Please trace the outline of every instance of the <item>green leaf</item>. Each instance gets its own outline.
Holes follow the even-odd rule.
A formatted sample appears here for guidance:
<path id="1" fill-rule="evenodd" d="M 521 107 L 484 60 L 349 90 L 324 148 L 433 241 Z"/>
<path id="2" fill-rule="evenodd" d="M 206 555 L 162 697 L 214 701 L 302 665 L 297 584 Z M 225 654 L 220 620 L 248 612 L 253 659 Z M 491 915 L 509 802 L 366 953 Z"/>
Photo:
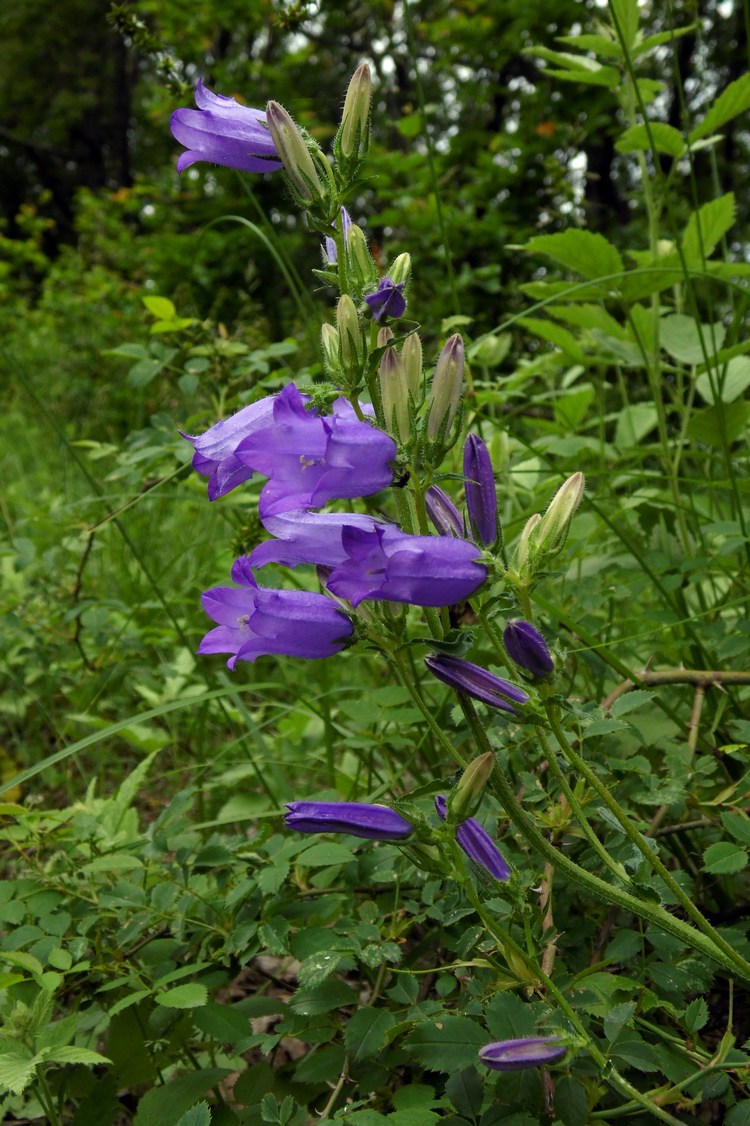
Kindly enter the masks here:
<path id="1" fill-rule="evenodd" d="M 685 152 L 686 148 L 685 140 L 678 130 L 667 124 L 653 121 L 650 125 L 650 136 L 645 124 L 641 123 L 628 128 L 615 144 L 616 150 L 623 154 L 639 151 L 652 151 L 652 146 L 657 152 L 676 157 Z"/>
<path id="2" fill-rule="evenodd" d="M 17 1049 L 11 1046 L 3 1046 L 0 1056 L 0 1090 L 9 1090 L 14 1093 L 20 1095 L 33 1079 L 39 1058 L 28 1055 L 28 1051 L 24 1049 L 19 1045 Z"/>
<path id="3" fill-rule="evenodd" d="M 135 343 L 124 343 L 113 349 L 104 350 L 103 354 L 139 360 L 147 358 L 149 354 L 147 349 L 142 345 Z"/>
<path id="4" fill-rule="evenodd" d="M 750 403 L 743 401 L 737 401 L 732 404 L 708 407 L 693 414 L 688 423 L 688 436 L 718 448 L 723 448 L 725 444 L 730 445 L 743 435 L 750 420 Z"/>
<path id="5" fill-rule="evenodd" d="M 623 272 L 623 264 L 619 252 L 606 238 L 600 234 L 578 229 L 570 229 L 561 233 L 537 236 L 531 239 L 524 248 L 527 252 L 547 255 L 565 267 L 587 279 L 593 279 Z"/>
<path id="6" fill-rule="evenodd" d="M 453 1075 L 446 1083 L 446 1092 L 456 1110 L 469 1119 L 479 1117 L 484 1095 L 484 1084 L 474 1067 L 468 1067 Z"/>
<path id="7" fill-rule="evenodd" d="M 163 366 L 163 361 L 154 359 L 144 359 L 132 367 L 128 373 L 126 379 L 129 386 L 134 388 L 143 387 L 149 384 L 161 370 Z"/>
<path id="8" fill-rule="evenodd" d="M 177 1126 L 181 1117 L 194 1106 L 197 1100 L 231 1072 L 227 1068 L 205 1068 L 199 1071 L 193 1071 L 170 1081 L 163 1086 L 156 1087 L 147 1092 L 139 1102 L 133 1126 Z"/>
<path id="9" fill-rule="evenodd" d="M 703 205 L 698 211 L 691 214 L 682 241 L 682 248 L 687 267 L 700 267 L 711 254 L 721 239 L 735 222 L 735 201 L 733 193 L 729 192 Z"/>
<path id="10" fill-rule="evenodd" d="M 634 1012 L 636 1007 L 634 1002 L 624 1002 L 619 1004 L 614 1005 L 604 1018 L 603 1024 L 604 1032 L 609 1042 L 612 1043 L 618 1038 L 624 1026 L 628 1023 Z"/>
<path id="11" fill-rule="evenodd" d="M 176 309 L 172 301 L 167 298 L 156 296 L 142 297 L 142 301 L 147 310 L 160 320 L 165 321 L 169 321 L 174 320 L 176 313 Z"/>
<path id="12" fill-rule="evenodd" d="M 729 1109 L 724 1120 L 724 1126 L 750 1126 L 750 1099 L 744 1099 Z"/>
<path id="13" fill-rule="evenodd" d="M 211 1112 L 207 1103 L 202 1101 L 182 1115 L 175 1126 L 210 1126 L 211 1120 Z"/>
<path id="14" fill-rule="evenodd" d="M 219 1042 L 235 1044 L 251 1033 L 252 1029 L 249 1018 L 237 1009 L 229 1005 L 215 1003 L 211 1003 L 195 1009 L 192 1018 L 195 1025 L 198 1029 Z"/>
<path id="15" fill-rule="evenodd" d="M 291 1011 L 307 1016 L 319 1015 L 335 1009 L 356 1004 L 356 994 L 346 983 L 337 978 L 330 978 L 321 984 L 311 989 L 299 989 L 289 1003 Z"/>
<path id="16" fill-rule="evenodd" d="M 696 379 L 696 390 L 707 403 L 713 405 L 717 402 L 731 403 L 740 398 L 750 385 L 750 358 L 743 356 L 736 356 L 728 361 L 724 367 L 718 371 L 709 372 L 705 371 Z"/>
<path id="17" fill-rule="evenodd" d="M 627 1039 L 618 1040 L 614 1053 L 615 1057 L 623 1060 L 632 1067 L 643 1072 L 651 1072 L 659 1070 L 658 1058 L 653 1047 L 637 1035 L 630 1035 Z"/>
<path id="18" fill-rule="evenodd" d="M 361 1009 L 352 1016 L 345 1026 L 344 1041 L 348 1052 L 357 1060 L 369 1058 L 378 1053 L 386 1045 L 388 1033 L 396 1023 L 396 1017 L 387 1009 L 368 1008 Z"/>
<path id="19" fill-rule="evenodd" d="M 423 123 L 421 113 L 415 113 L 401 118 L 397 123 L 397 127 L 402 136 L 412 139 L 418 136 L 423 130 Z"/>
<path id="20" fill-rule="evenodd" d="M 206 1005 L 208 994 L 205 986 L 198 983 L 187 983 L 165 991 L 155 996 L 156 1003 L 167 1008 L 184 1009 L 198 1008 Z"/>
<path id="21" fill-rule="evenodd" d="M 621 716 L 645 706 L 653 697 L 654 693 L 646 690 L 636 689 L 622 696 L 613 703 L 610 710 L 613 716 Z"/>
<path id="22" fill-rule="evenodd" d="M 354 859 L 354 854 L 350 848 L 342 844 L 334 842 L 317 842 L 298 855 L 299 864 L 306 867 L 339 865 L 347 863 Z"/>
<path id="23" fill-rule="evenodd" d="M 555 1112 L 565 1126 L 587 1126 L 588 1120 L 588 1099 L 586 1089 L 579 1081 L 568 1076 L 562 1076 L 555 1084 L 554 1105 Z"/>
<path id="24" fill-rule="evenodd" d="M 685 1011 L 684 1019 L 687 1030 L 693 1032 L 698 1031 L 704 1027 L 708 1020 L 709 1016 L 709 1012 L 707 1004 L 704 998 L 700 997 L 692 1001 L 687 1007 Z"/>
<path id="25" fill-rule="evenodd" d="M 660 339 L 661 345 L 667 353 L 679 362 L 694 365 L 704 363 L 706 354 L 710 357 L 716 354 L 722 346 L 726 335 L 726 329 L 720 322 L 698 325 L 694 318 L 683 314 L 674 314 L 663 318 L 660 322 Z"/>
<path id="26" fill-rule="evenodd" d="M 644 437 L 656 428 L 658 420 L 657 408 L 651 403 L 634 403 L 628 405 L 620 412 L 615 433 L 614 444 L 620 449 L 632 448 L 639 445 Z"/>
<path id="27" fill-rule="evenodd" d="M 745 813 L 728 811 L 721 814 L 721 819 L 724 826 L 730 834 L 732 836 L 743 844 L 750 846 L 750 818 Z"/>
<path id="28" fill-rule="evenodd" d="M 423 1066 L 433 1070 L 451 1073 L 474 1063 L 478 1051 L 488 1040 L 486 1032 L 474 1021 L 466 1017 L 457 1015 L 444 1015 L 439 1018 L 433 1017 L 423 1021 L 403 1040 L 403 1047 L 409 1050 Z"/>
<path id="29" fill-rule="evenodd" d="M 485 1020 L 492 1040 L 498 1040 L 522 1038 L 533 1035 L 536 1019 L 534 1006 L 521 1001 L 518 997 L 512 994 L 502 994 L 492 999 L 485 1009 Z"/>
<path id="30" fill-rule="evenodd" d="M 745 73 L 726 88 L 715 101 L 703 119 L 691 132 L 689 138 L 691 143 L 696 140 L 714 132 L 727 122 L 741 114 L 750 108 L 750 73 Z"/>
<path id="31" fill-rule="evenodd" d="M 748 851 L 730 842 L 720 842 L 710 845 L 704 852 L 704 870 L 714 874 L 730 874 L 738 872 L 744 869 L 748 862 Z"/>
<path id="32" fill-rule="evenodd" d="M 72 1045 L 57 1048 L 47 1054 L 46 1061 L 59 1064 L 81 1064 L 87 1066 L 95 1066 L 101 1064 L 111 1064 L 111 1060 L 97 1052 L 84 1047 Z"/>

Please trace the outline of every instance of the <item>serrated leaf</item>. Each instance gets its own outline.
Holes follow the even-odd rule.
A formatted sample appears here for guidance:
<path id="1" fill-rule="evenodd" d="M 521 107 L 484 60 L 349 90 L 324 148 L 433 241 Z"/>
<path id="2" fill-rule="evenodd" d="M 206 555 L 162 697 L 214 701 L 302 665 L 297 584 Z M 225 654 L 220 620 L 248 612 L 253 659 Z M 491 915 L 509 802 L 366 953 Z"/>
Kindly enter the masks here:
<path id="1" fill-rule="evenodd" d="M 211 1120 L 211 1112 L 207 1103 L 204 1101 L 197 1104 L 180 1117 L 175 1126 L 210 1126 Z"/>
<path id="2" fill-rule="evenodd" d="M 293 1011 L 306 1016 L 320 1015 L 338 1008 L 345 1007 L 355 1004 L 357 999 L 356 995 L 351 988 L 338 978 L 329 978 L 319 986 L 309 989 L 299 989 L 289 1003 L 289 1008 Z"/>
<path id="3" fill-rule="evenodd" d="M 614 1042 L 621 1033 L 623 1028 L 628 1022 L 632 1016 L 636 1007 L 634 1002 L 624 1002 L 619 1004 L 614 1005 L 604 1018 L 603 1024 L 604 1032 L 610 1043 Z"/>
<path id="4" fill-rule="evenodd" d="M 677 157 L 686 151 L 685 141 L 680 132 L 671 126 L 661 122 L 651 122 L 648 130 L 645 124 L 641 123 L 628 128 L 615 144 L 616 150 L 623 154 L 639 151 L 652 151 L 652 146 L 657 152 Z"/>
<path id="5" fill-rule="evenodd" d="M 475 1119 L 479 1114 L 483 1102 L 484 1092 L 484 1085 L 474 1066 L 462 1070 L 451 1077 L 446 1084 L 446 1092 L 456 1110 L 469 1119 Z"/>
<path id="6" fill-rule="evenodd" d="M 704 998 L 700 997 L 693 1000 L 687 1007 L 685 1011 L 684 1019 L 687 1030 L 693 1032 L 698 1031 L 704 1027 L 708 1020 L 709 1014 L 708 1006 Z"/>
<path id="7" fill-rule="evenodd" d="M 673 314 L 663 318 L 660 322 L 660 339 L 661 345 L 667 353 L 679 362 L 694 365 L 704 363 L 707 354 L 710 357 L 716 354 L 722 346 L 726 335 L 726 328 L 720 323 L 698 325 L 694 318 L 683 314 Z"/>
<path id="8" fill-rule="evenodd" d="M 192 1017 L 194 1023 L 197 1028 L 217 1041 L 232 1044 L 237 1043 L 251 1032 L 252 1028 L 248 1017 L 232 1006 L 218 1003 L 210 1003 L 196 1009 Z"/>
<path id="9" fill-rule="evenodd" d="M 156 1003 L 164 1007 L 179 1009 L 188 1009 L 200 1007 L 206 1004 L 208 995 L 206 987 L 198 983 L 186 983 L 160 993 L 155 996 Z"/>
<path id="10" fill-rule="evenodd" d="M 610 710 L 613 716 L 621 716 L 645 706 L 653 697 L 654 693 L 646 690 L 636 689 L 623 695 L 613 703 Z"/>
<path id="11" fill-rule="evenodd" d="M 623 1060 L 640 1072 L 651 1072 L 659 1070 L 659 1064 L 658 1057 L 653 1047 L 637 1035 L 631 1035 L 626 1039 L 618 1040 L 614 1052 L 615 1057 Z"/>
<path id="12" fill-rule="evenodd" d="M 33 1078 L 38 1061 L 38 1057 L 31 1057 L 28 1052 L 20 1048 L 16 1050 L 9 1047 L 4 1047 L 0 1053 L 0 1090 L 9 1090 L 18 1095 L 22 1094 Z"/>
<path id="13" fill-rule="evenodd" d="M 466 1017 L 457 1015 L 444 1015 L 423 1020 L 403 1041 L 403 1047 L 412 1053 L 422 1065 L 432 1070 L 450 1073 L 475 1063 L 478 1049 L 488 1042 L 487 1033 L 474 1021 Z"/>
<path id="14" fill-rule="evenodd" d="M 585 1087 L 577 1080 L 569 1076 L 563 1076 L 555 1083 L 554 1108 L 557 1116 L 565 1126 L 586 1126 L 589 1120 L 588 1113 L 588 1099 Z"/>
<path id="15" fill-rule="evenodd" d="M 347 1023 L 344 1030 L 344 1041 L 348 1052 L 357 1060 L 369 1058 L 381 1051 L 387 1042 L 387 1034 L 396 1023 L 396 1019 L 388 1009 L 363 1008 L 354 1014 Z"/>
<path id="16" fill-rule="evenodd" d="M 503 994 L 492 999 L 485 1008 L 485 1020 L 491 1038 L 495 1040 L 515 1039 L 533 1035 L 536 1017 L 534 1007 L 513 994 Z"/>
<path id="17" fill-rule="evenodd" d="M 162 321 L 170 321 L 174 319 L 176 315 L 176 309 L 172 301 L 167 298 L 159 296 L 144 296 L 141 300 L 149 312 Z"/>
<path id="18" fill-rule="evenodd" d="M 703 866 L 704 870 L 713 874 L 732 874 L 743 870 L 748 862 L 748 851 L 731 842 L 719 842 L 709 846 L 705 851 L 703 856 L 704 862 Z"/>
<path id="19" fill-rule="evenodd" d="M 156 1087 L 147 1092 L 140 1100 L 132 1126 L 176 1126 L 183 1115 L 195 1105 L 196 1100 L 231 1072 L 227 1068 L 204 1068 L 199 1071 L 192 1071 L 169 1081 L 163 1086 Z"/>
<path id="20" fill-rule="evenodd" d="M 721 239 L 732 226 L 735 220 L 735 201 L 733 193 L 729 192 L 703 205 L 698 211 L 691 214 L 682 241 L 682 248 L 686 265 L 700 267 L 711 254 Z"/>
<path id="21" fill-rule="evenodd" d="M 750 846 L 750 818 L 745 813 L 728 811 L 721 814 L 721 819 L 724 826 L 732 837 L 744 844 Z"/>
<path id="22" fill-rule="evenodd" d="M 335 842 L 317 842 L 298 855 L 298 863 L 305 867 L 338 865 L 347 863 L 354 859 L 354 855 L 349 847 Z"/>
<path id="23" fill-rule="evenodd" d="M 88 1066 L 94 1066 L 98 1064 L 111 1064 L 111 1060 L 97 1052 L 86 1048 L 71 1045 L 57 1048 L 49 1052 L 46 1056 L 46 1061 L 59 1064 L 82 1064 Z"/>
<path id="24" fill-rule="evenodd" d="M 736 356 L 729 360 L 725 366 L 711 373 L 704 371 L 696 380 L 696 389 L 703 399 L 712 406 L 717 402 L 732 403 L 741 397 L 750 385 L 750 359 L 746 356 Z"/>
<path id="25" fill-rule="evenodd" d="M 746 73 L 730 84 L 717 98 L 703 119 L 692 131 L 689 138 L 691 142 L 714 132 L 727 122 L 750 108 L 750 73 Z"/>
<path id="26" fill-rule="evenodd" d="M 527 243 L 524 249 L 530 253 L 537 253 L 546 255 L 572 271 L 589 280 L 623 272 L 623 264 L 619 252 L 606 238 L 600 234 L 578 229 L 571 229 L 564 232 L 550 235 L 535 236 Z"/>

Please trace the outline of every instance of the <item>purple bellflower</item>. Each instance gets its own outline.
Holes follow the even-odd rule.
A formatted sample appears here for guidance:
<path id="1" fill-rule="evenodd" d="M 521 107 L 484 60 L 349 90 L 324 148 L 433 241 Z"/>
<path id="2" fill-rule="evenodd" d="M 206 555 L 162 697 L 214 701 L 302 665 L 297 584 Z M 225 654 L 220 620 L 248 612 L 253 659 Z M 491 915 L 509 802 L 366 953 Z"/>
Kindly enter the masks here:
<path id="1" fill-rule="evenodd" d="M 425 664 L 436 677 L 456 690 L 479 700 L 492 707 L 508 712 L 515 713 L 517 709 L 514 704 L 525 705 L 529 700 L 529 695 L 517 686 L 464 659 L 446 654 L 432 654 L 425 658 Z"/>
<path id="2" fill-rule="evenodd" d="M 560 1037 L 552 1036 L 548 1037 L 532 1037 L 508 1040 L 491 1043 L 481 1048 L 478 1054 L 481 1062 L 490 1069 L 498 1071 L 506 1071 L 521 1070 L 545 1065 L 556 1062 L 564 1056 L 567 1050 Z"/>
<path id="3" fill-rule="evenodd" d="M 512 619 L 507 624 L 503 634 L 503 643 L 508 654 L 516 665 L 530 674 L 533 679 L 543 679 L 554 671 L 554 663 L 544 637 L 533 625 L 522 619 Z"/>
<path id="4" fill-rule="evenodd" d="M 385 277 L 380 280 L 377 290 L 364 298 L 371 311 L 374 319 L 378 324 L 386 317 L 398 318 L 404 315 L 406 307 L 406 301 L 403 295 L 404 282 L 395 283 L 390 277 Z"/>
<path id="5" fill-rule="evenodd" d="M 464 447 L 463 469 L 465 478 L 465 492 L 470 524 L 478 539 L 486 546 L 493 545 L 497 537 L 497 499 L 492 465 L 488 450 L 479 436 L 471 434 L 467 437 Z"/>
<path id="6" fill-rule="evenodd" d="M 369 516 L 352 513 L 312 513 L 304 509 L 285 511 L 275 516 L 266 516 L 263 522 L 266 529 L 275 538 L 264 542 L 250 552 L 248 559 L 254 569 L 271 562 L 293 567 L 307 562 L 332 569 L 345 560 L 347 555 L 342 543 L 342 534 L 344 527 L 352 527 L 371 532 L 381 522 Z"/>
<path id="7" fill-rule="evenodd" d="M 250 470 L 257 471 L 270 478 L 261 493 L 259 508 L 261 519 L 294 509 L 322 507 L 329 499 L 365 496 L 379 491 L 392 483 L 393 473 L 390 464 L 396 456 L 396 445 L 390 437 L 370 424 L 358 419 L 351 405 L 343 396 L 334 402 L 331 416 L 321 416 L 313 409 L 305 410 L 306 398 L 290 383 L 273 400 L 273 422 L 263 429 L 256 429 L 239 443 L 235 451 L 237 459 Z"/>
<path id="8" fill-rule="evenodd" d="M 427 513 L 439 534 L 443 536 L 451 536 L 464 537 L 465 533 L 464 521 L 459 511 L 451 499 L 439 486 L 431 485 L 425 493 L 425 505 Z"/>
<path id="9" fill-rule="evenodd" d="M 495 879 L 502 882 L 507 881 L 511 874 L 510 868 L 492 839 L 480 823 L 473 818 L 468 818 L 458 825 L 456 831 L 456 841 L 467 856 Z M 443 795 L 435 795 L 435 808 L 441 820 L 445 821 L 447 813 L 447 801 Z"/>
<path id="10" fill-rule="evenodd" d="M 335 239 L 329 236 L 325 236 L 325 256 L 328 264 L 333 265 L 337 265 L 337 248 Z M 345 207 L 342 207 L 340 220 L 343 236 L 344 246 L 346 247 L 348 240 L 348 233 L 352 223 L 351 217 Z M 330 225 L 337 227 L 336 220 Z"/>
<path id="11" fill-rule="evenodd" d="M 198 109 L 182 108 L 175 110 L 171 117 L 170 128 L 175 139 L 187 148 L 177 160 L 177 169 L 180 173 L 195 162 L 206 161 L 248 172 L 271 172 L 282 168 L 275 145 L 265 123 L 265 111 L 241 105 L 233 98 L 213 93 L 199 79 L 194 96 Z"/>
<path id="12" fill-rule="evenodd" d="M 327 658 L 345 647 L 353 632 L 352 622 L 325 595 L 297 590 L 274 590 L 258 586 L 247 560 L 244 556 L 235 562 L 231 574 L 238 587 L 216 587 L 204 593 L 202 600 L 205 611 L 218 625 L 203 638 L 198 650 L 200 654 L 229 653 L 228 667 L 232 670 L 238 660 L 253 662 L 258 656 L 276 654 L 311 659 Z"/>
<path id="13" fill-rule="evenodd" d="M 200 436 L 181 435 L 194 445 L 193 467 L 198 473 L 209 476 L 208 497 L 212 501 L 224 495 L 253 476 L 253 472 L 235 456 L 235 450 L 240 441 L 254 432 L 270 425 L 273 418 L 273 396 L 268 396 L 243 408 L 228 419 L 216 423 Z"/>
<path id="14" fill-rule="evenodd" d="M 298 801 L 287 803 L 287 812 L 284 816 L 286 826 L 306 833 L 339 832 L 374 840 L 400 840 L 410 836 L 413 830 L 412 825 L 391 808 L 379 805 L 362 803 Z"/>
<path id="15" fill-rule="evenodd" d="M 469 597 L 487 578 L 487 567 L 476 561 L 477 547 L 469 541 L 457 538 L 408 535 L 393 525 L 377 525 L 370 531 L 345 525 L 342 531 L 342 542 L 347 558 L 335 568 L 328 581 L 328 589 L 338 597 L 348 600 L 355 607 L 364 599 L 389 601 L 436 607 L 453 605 Z"/>

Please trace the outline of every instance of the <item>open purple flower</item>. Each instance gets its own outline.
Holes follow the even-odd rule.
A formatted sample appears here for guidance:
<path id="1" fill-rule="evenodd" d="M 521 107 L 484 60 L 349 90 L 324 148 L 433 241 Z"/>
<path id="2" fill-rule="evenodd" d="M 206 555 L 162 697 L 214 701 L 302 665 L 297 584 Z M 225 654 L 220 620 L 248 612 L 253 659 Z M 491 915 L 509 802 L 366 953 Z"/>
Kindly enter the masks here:
<path id="1" fill-rule="evenodd" d="M 535 679 L 542 679 L 554 671 L 554 662 L 544 637 L 533 625 L 522 619 L 512 619 L 508 623 L 503 634 L 503 643 L 508 654 L 516 665 L 525 670 Z"/>
<path id="2" fill-rule="evenodd" d="M 272 424 L 256 430 L 240 442 L 235 451 L 237 459 L 249 469 L 262 473 L 270 479 L 261 492 L 259 511 L 262 519 L 294 509 L 320 507 L 331 499 L 370 495 L 392 484 L 393 474 L 390 464 L 396 455 L 396 446 L 392 439 L 369 423 L 358 419 L 351 405 L 343 396 L 334 402 L 331 416 L 321 416 L 313 409 L 305 410 L 306 397 L 301 395 L 294 384 L 288 384 L 274 400 Z"/>
<path id="3" fill-rule="evenodd" d="M 235 561 L 231 574 L 238 587 L 216 587 L 204 593 L 202 600 L 205 611 L 218 625 L 203 638 L 198 650 L 200 654 L 229 653 L 228 667 L 232 670 L 238 660 L 253 662 L 258 656 L 277 654 L 317 660 L 333 655 L 347 645 L 353 633 L 352 623 L 325 595 L 296 590 L 277 590 L 259 587 L 246 558 Z"/>
<path id="4" fill-rule="evenodd" d="M 456 838 L 457 842 L 466 855 L 496 880 L 503 882 L 509 879 L 512 872 L 492 839 L 480 823 L 473 818 L 468 818 L 459 824 L 456 830 Z M 435 801 L 436 810 L 441 820 L 445 821 L 447 813 L 447 802 L 444 796 L 436 794 Z"/>
<path id="5" fill-rule="evenodd" d="M 212 501 L 224 495 L 253 476 L 253 472 L 235 456 L 235 450 L 240 441 L 257 430 L 269 426 L 273 417 L 273 396 L 268 396 L 245 407 L 229 418 L 218 422 L 199 436 L 181 435 L 194 445 L 193 467 L 198 473 L 209 476 L 208 497 Z"/>
<path id="6" fill-rule="evenodd" d="M 465 441 L 463 463 L 466 500 L 471 527 L 481 543 L 487 546 L 494 544 L 497 537 L 497 501 L 495 484 L 491 460 L 485 444 L 479 436 L 470 433 Z"/>
<path id="7" fill-rule="evenodd" d="M 188 149 L 178 157 L 177 169 L 180 173 L 197 161 L 206 161 L 248 172 L 271 172 L 282 168 L 276 148 L 265 123 L 265 111 L 240 105 L 235 99 L 212 92 L 199 79 L 195 91 L 195 101 L 198 109 L 182 108 L 175 110 L 171 117 L 170 126 L 174 138 Z"/>
<path id="8" fill-rule="evenodd" d="M 265 516 L 263 525 L 275 538 L 262 543 L 251 551 L 248 557 L 250 565 L 255 569 L 272 562 L 291 567 L 307 563 L 333 568 L 346 559 L 347 555 L 342 542 L 343 527 L 352 527 L 371 532 L 380 522 L 372 517 L 353 513 L 312 513 L 304 508 L 281 513 L 275 516 Z"/>
<path id="9" fill-rule="evenodd" d="M 517 711 L 513 704 L 527 704 L 530 696 L 517 686 L 464 659 L 446 654 L 432 654 L 425 658 L 425 664 L 436 677 L 456 690 L 479 700 L 490 706 L 512 713 Z"/>
<path id="10" fill-rule="evenodd" d="M 560 1037 L 531 1037 L 508 1040 L 491 1043 L 483 1047 L 478 1053 L 480 1061 L 491 1070 L 508 1071 L 519 1070 L 546 1065 L 557 1061 L 565 1055 L 567 1050 Z"/>
<path id="11" fill-rule="evenodd" d="M 407 838 L 413 831 L 412 825 L 391 808 L 373 804 L 342 802 L 314 802 L 300 801 L 287 803 L 287 812 L 284 816 L 286 826 L 306 833 L 339 832 L 374 840 L 398 840 Z"/>
<path id="12" fill-rule="evenodd" d="M 398 318 L 404 315 L 406 307 L 406 301 L 403 295 L 404 282 L 394 283 L 390 277 L 384 277 L 380 281 L 376 292 L 364 298 L 371 311 L 375 321 L 379 323 L 386 317 Z"/>
<path id="13" fill-rule="evenodd" d="M 328 589 L 338 597 L 345 599 L 355 606 L 365 599 L 390 601 L 437 607 L 453 605 L 469 597 L 487 578 L 487 567 L 476 561 L 478 552 L 474 544 L 459 538 L 408 535 L 393 525 L 375 525 L 371 531 L 346 525 L 342 531 L 342 542 L 347 558 L 335 568 L 328 582 Z"/>

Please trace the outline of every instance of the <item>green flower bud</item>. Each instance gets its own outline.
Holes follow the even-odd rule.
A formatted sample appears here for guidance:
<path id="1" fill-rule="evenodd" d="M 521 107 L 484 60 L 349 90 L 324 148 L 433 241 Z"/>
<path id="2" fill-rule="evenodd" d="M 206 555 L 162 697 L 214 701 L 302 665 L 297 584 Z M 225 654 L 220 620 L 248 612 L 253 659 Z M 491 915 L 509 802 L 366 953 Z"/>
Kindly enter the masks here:
<path id="1" fill-rule="evenodd" d="M 385 326 L 379 329 L 377 337 L 377 347 L 380 348 L 386 347 L 390 341 L 394 339 L 394 334 L 392 330 L 389 326 Z"/>
<path id="2" fill-rule="evenodd" d="M 368 64 L 363 64 L 355 72 L 349 84 L 345 100 L 341 123 L 335 144 L 338 157 L 344 157 L 347 161 L 359 163 L 366 157 L 369 141 L 369 130 L 371 95 L 371 74 Z"/>
<path id="3" fill-rule="evenodd" d="M 493 752 L 487 752 L 471 762 L 464 772 L 458 784 L 448 798 L 448 811 L 450 816 L 460 822 L 471 816 L 476 809 L 481 799 L 495 764 L 495 757 Z"/>
<path id="4" fill-rule="evenodd" d="M 388 347 L 382 356 L 379 371 L 379 377 L 383 410 L 387 431 L 398 438 L 404 443 L 408 441 L 410 434 L 409 397 L 401 358 L 394 347 Z"/>
<path id="5" fill-rule="evenodd" d="M 423 362 L 421 341 L 418 333 L 412 332 L 404 342 L 401 352 L 401 356 L 404 367 L 405 376 L 410 396 L 416 401 L 420 389 L 422 378 L 422 366 Z"/>
<path id="6" fill-rule="evenodd" d="M 447 435 L 452 427 L 458 408 L 463 380 L 464 366 L 464 349 L 461 334 L 454 334 L 446 343 L 439 357 L 433 378 L 430 392 L 427 425 L 427 436 L 431 441 L 435 442 L 440 434 Z"/>
<path id="7" fill-rule="evenodd" d="M 336 313 L 339 341 L 339 354 L 342 367 L 349 379 L 354 381 L 358 380 L 362 368 L 364 357 L 364 345 L 361 328 L 354 303 L 348 295 L 344 293 L 339 300 Z"/>
<path id="8" fill-rule="evenodd" d="M 582 473 L 578 472 L 565 481 L 555 495 L 544 516 L 534 529 L 531 544 L 533 554 L 550 556 L 557 553 L 563 546 L 567 537 L 571 521 L 583 497 L 585 489 L 585 480 Z"/>
<path id="9" fill-rule="evenodd" d="M 269 101 L 266 108 L 266 123 L 290 182 L 301 203 L 307 205 L 323 199 L 326 194 L 320 180 L 307 142 L 300 129 L 284 108 L 275 101 Z"/>
<path id="10" fill-rule="evenodd" d="M 376 282 L 378 277 L 377 268 L 368 248 L 364 234 L 359 226 L 352 223 L 348 229 L 346 245 L 346 255 L 350 273 L 355 289 L 360 292 L 372 288 Z"/>
<path id="11" fill-rule="evenodd" d="M 541 514 L 536 513 L 529 518 L 524 528 L 518 542 L 514 564 L 515 569 L 520 575 L 528 571 L 531 553 L 530 551 L 531 541 L 534 531 L 542 519 Z"/>
<path id="12" fill-rule="evenodd" d="M 411 256 L 407 253 L 402 253 L 393 262 L 388 272 L 394 284 L 405 283 L 409 281 L 411 273 Z"/>
<path id="13" fill-rule="evenodd" d="M 340 350 L 339 335 L 335 327 L 327 323 L 323 323 L 321 330 L 321 341 L 323 356 L 324 366 L 328 374 L 334 377 L 339 376 L 341 371 L 339 358 Z"/>

